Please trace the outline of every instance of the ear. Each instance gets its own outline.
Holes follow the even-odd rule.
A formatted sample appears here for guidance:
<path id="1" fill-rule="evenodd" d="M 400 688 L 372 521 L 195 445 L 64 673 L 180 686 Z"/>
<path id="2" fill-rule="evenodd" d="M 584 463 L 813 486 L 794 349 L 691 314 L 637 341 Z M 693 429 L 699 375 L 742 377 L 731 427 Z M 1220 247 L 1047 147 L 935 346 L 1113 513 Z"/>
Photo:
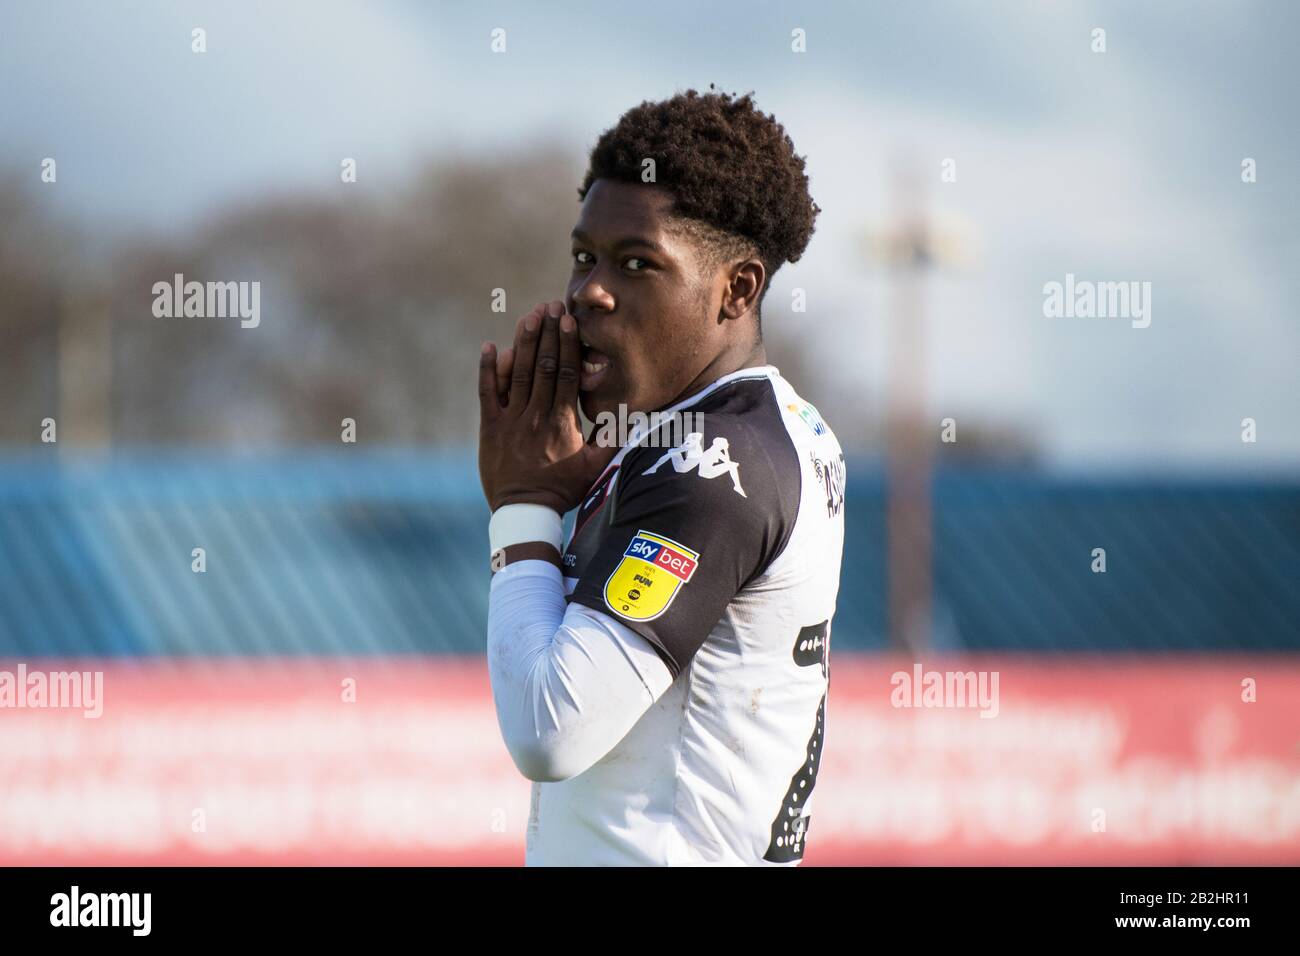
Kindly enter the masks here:
<path id="1" fill-rule="evenodd" d="M 732 266 L 727 285 L 722 298 L 720 319 L 740 319 L 756 307 L 767 278 L 766 270 L 761 260 L 757 258 L 749 258 Z"/>

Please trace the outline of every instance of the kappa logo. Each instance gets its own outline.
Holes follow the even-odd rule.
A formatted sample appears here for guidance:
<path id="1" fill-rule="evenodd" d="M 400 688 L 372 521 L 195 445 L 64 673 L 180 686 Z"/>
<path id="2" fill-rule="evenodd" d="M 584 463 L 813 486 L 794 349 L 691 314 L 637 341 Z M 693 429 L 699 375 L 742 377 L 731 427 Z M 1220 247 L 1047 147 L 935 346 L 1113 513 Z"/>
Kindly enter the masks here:
<path id="1" fill-rule="evenodd" d="M 739 475 L 739 464 L 730 458 L 728 440 L 722 436 L 716 437 L 708 449 L 703 448 L 703 435 L 699 432 L 691 432 L 683 444 L 666 452 L 654 465 L 644 471 L 643 475 L 654 474 L 665 462 L 671 462 L 676 473 L 685 473 L 697 468 L 700 477 L 711 479 L 727 473 L 731 476 L 734 490 L 743 497 L 747 497 L 741 486 Z"/>
<path id="2" fill-rule="evenodd" d="M 604 598 L 608 606 L 617 614 L 629 620 L 644 621 L 655 619 L 665 612 L 682 586 L 689 582 L 698 566 L 699 553 L 663 536 L 639 530 L 626 549 L 624 555 L 607 580 L 604 590 Z"/>

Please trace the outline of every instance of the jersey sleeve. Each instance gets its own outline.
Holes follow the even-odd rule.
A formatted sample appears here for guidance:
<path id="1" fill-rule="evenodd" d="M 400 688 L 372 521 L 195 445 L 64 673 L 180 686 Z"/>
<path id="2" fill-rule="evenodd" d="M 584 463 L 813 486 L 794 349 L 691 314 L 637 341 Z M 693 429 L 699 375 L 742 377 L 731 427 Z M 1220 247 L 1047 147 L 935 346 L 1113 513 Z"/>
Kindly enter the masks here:
<path id="1" fill-rule="evenodd" d="M 608 613 L 647 639 L 663 659 L 674 679 L 684 670 L 739 591 L 766 569 L 787 544 L 799 506 L 799 461 L 784 431 L 762 434 L 746 422 L 712 418 L 709 433 L 689 436 L 685 445 L 676 448 L 638 447 L 629 452 L 620 465 L 602 542 L 582 572 L 569 600 Z"/>
<path id="2" fill-rule="evenodd" d="M 506 747 L 520 772 L 537 783 L 567 780 L 587 770 L 614 747 L 672 683 L 655 649 L 643 638 L 610 616 L 580 605 L 566 604 L 560 570 L 544 560 L 524 560 L 509 565 L 493 576 L 490 588 L 487 647 L 488 670 L 498 722 Z"/>

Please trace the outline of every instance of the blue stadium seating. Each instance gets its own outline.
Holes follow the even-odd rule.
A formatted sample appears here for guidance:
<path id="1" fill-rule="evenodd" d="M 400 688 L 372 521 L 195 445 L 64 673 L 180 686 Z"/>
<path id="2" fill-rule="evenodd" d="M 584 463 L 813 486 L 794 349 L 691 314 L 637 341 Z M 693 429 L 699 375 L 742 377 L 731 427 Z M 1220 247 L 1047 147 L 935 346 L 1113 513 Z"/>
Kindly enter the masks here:
<path id="1" fill-rule="evenodd" d="M 488 581 L 486 517 L 472 453 L 354 450 L 233 457 L 191 452 L 135 452 L 98 458 L 55 453 L 0 457 L 0 658 L 62 656 L 482 653 Z M 1066 476 L 1035 472 L 964 468 L 939 471 L 934 479 L 934 649 L 946 650 L 1052 652 L 1277 651 L 1300 649 L 1300 481 Z M 877 462 L 849 459 L 846 510 L 848 537 L 834 637 L 836 650 L 885 648 L 884 473 Z M 1090 569 L 1093 547 L 1106 548 L 1107 572 Z M 193 573 L 191 552 L 206 549 L 207 572 Z"/>

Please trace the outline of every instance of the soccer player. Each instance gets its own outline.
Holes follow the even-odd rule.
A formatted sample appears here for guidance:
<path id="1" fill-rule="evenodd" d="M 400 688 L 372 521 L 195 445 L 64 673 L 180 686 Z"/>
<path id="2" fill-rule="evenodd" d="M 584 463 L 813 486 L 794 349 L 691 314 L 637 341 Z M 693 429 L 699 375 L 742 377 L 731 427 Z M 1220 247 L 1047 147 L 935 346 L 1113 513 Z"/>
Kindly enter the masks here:
<path id="1" fill-rule="evenodd" d="M 829 641 L 843 546 L 844 457 L 830 427 L 767 361 L 761 333 L 760 306 L 775 270 L 804 253 L 819 209 L 809 196 L 804 164 L 782 126 L 745 97 L 692 91 L 633 108 L 597 140 L 582 187 L 566 300 L 540 305 L 520 320 L 511 349 L 484 343 L 479 370 L 481 479 L 490 508 L 491 581 L 487 643 L 489 672 L 500 729 L 513 761 L 533 784 L 526 842 L 527 865 L 797 864 L 803 859 L 824 735 Z M 584 442 L 578 408 L 595 424 L 621 411 L 637 425 L 623 442 L 602 443 L 600 427 Z M 564 539 L 561 516 L 577 508 L 572 532 Z M 634 412 L 663 414 L 638 422 Z"/>

